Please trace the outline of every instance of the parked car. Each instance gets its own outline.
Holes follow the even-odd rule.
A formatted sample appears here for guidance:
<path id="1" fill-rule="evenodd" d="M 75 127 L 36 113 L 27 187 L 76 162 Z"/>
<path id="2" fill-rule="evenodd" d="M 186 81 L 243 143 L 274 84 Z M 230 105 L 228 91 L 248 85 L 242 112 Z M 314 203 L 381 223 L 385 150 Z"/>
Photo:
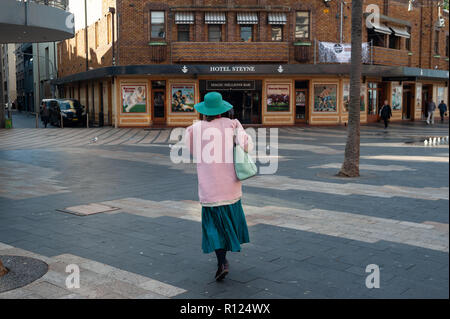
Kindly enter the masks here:
<path id="1" fill-rule="evenodd" d="M 55 99 L 56 103 L 50 103 L 49 114 L 50 112 L 50 118 L 49 120 L 51 124 L 57 126 L 61 126 L 61 116 L 64 125 L 69 124 L 78 124 L 85 125 L 86 121 L 86 112 L 84 106 L 82 106 L 78 100 L 68 98 L 66 99 Z"/>

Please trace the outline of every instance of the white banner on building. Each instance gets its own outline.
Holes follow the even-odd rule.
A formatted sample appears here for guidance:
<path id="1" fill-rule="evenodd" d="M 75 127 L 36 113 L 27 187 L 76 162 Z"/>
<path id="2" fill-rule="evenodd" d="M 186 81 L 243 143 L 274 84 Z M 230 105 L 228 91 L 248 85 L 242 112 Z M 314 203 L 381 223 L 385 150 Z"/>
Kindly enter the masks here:
<path id="1" fill-rule="evenodd" d="M 347 43 L 343 43 L 323 42 L 319 42 L 319 50 L 318 48 L 319 56 L 319 61 L 322 63 L 351 63 L 351 44 Z M 366 42 L 362 44 L 362 63 L 370 63 L 370 43 Z"/>

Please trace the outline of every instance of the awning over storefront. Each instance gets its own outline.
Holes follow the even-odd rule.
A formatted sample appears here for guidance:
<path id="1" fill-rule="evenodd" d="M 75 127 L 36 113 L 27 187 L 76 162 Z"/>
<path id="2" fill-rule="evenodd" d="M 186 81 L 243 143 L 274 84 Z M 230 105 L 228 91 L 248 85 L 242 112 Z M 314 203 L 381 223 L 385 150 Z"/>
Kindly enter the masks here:
<path id="1" fill-rule="evenodd" d="M 286 13 L 280 12 L 272 12 L 268 14 L 268 23 L 271 24 L 279 25 L 281 24 L 283 25 L 287 23 L 287 18 Z"/>
<path id="2" fill-rule="evenodd" d="M 205 12 L 205 24 L 226 24 L 226 16 L 224 12 Z"/>
<path id="3" fill-rule="evenodd" d="M 192 12 L 176 12 L 175 15 L 175 24 L 194 24 L 194 13 Z"/>
<path id="4" fill-rule="evenodd" d="M 257 13 L 251 12 L 238 12 L 237 15 L 237 23 L 240 24 L 258 24 L 258 18 Z"/>
<path id="5" fill-rule="evenodd" d="M 406 27 L 399 27 L 389 26 L 389 28 L 393 31 L 396 36 L 407 38 L 410 38 L 410 34 L 408 32 Z"/>
<path id="6" fill-rule="evenodd" d="M 329 75 L 338 76 L 349 75 L 351 70 L 351 64 L 254 64 L 246 65 L 238 64 L 234 65 L 224 64 L 190 65 L 174 65 L 143 65 L 113 66 L 95 69 L 85 72 L 75 74 L 62 78 L 52 80 L 51 83 L 58 85 L 69 83 L 119 76 L 136 75 L 162 75 L 180 77 L 196 77 L 200 75 L 212 75 L 216 76 L 231 75 L 242 77 L 243 76 L 254 76 L 258 75 L 271 76 L 294 76 L 317 75 Z M 369 65 L 362 65 L 362 76 L 381 77 L 413 77 L 419 80 L 424 79 L 444 81 L 448 81 L 449 75 L 449 71 L 445 70 L 439 70 L 404 67 Z"/>
<path id="7" fill-rule="evenodd" d="M 390 30 L 386 25 L 379 23 L 381 24 L 373 23 L 372 24 L 372 29 L 376 32 L 384 34 L 392 34 L 391 28 Z"/>

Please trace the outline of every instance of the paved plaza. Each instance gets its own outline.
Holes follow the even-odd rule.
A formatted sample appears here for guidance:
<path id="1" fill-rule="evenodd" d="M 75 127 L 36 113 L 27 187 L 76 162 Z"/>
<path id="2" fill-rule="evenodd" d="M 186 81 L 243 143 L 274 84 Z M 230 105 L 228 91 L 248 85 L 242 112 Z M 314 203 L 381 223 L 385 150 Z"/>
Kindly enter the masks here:
<path id="1" fill-rule="evenodd" d="M 361 127 L 361 178 L 349 179 L 335 177 L 343 160 L 346 137 L 346 127 L 280 127 L 278 149 L 271 148 L 266 158 L 278 159 L 278 172 L 273 175 L 261 175 L 243 182 L 243 204 L 249 227 L 251 243 L 243 245 L 241 253 L 229 253 L 230 273 L 224 282 L 215 283 L 216 260 L 214 254 L 204 255 L 201 250 L 201 208 L 197 201 L 197 183 L 194 164 L 175 164 L 170 161 L 170 129 L 135 129 L 93 128 L 35 129 L 26 127 L 0 131 L 0 255 L 18 255 L 39 258 L 49 265 L 49 271 L 35 282 L 20 288 L 0 293 L 0 298 L 449 298 L 449 150 L 448 145 L 423 146 L 424 138 L 448 136 L 448 123 L 427 126 L 422 122 L 393 124 L 385 131 L 380 122 Z M 380 288 L 366 288 L 366 267 L 372 263 L 380 267 Z M 66 267 L 73 264 L 80 267 L 80 288 L 68 288 Z"/>

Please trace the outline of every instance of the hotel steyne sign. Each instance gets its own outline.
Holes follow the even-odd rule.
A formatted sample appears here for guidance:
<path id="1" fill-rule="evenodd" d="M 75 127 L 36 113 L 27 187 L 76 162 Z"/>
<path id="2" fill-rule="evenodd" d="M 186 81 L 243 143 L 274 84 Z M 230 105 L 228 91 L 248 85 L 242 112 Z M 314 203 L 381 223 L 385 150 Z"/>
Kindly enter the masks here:
<path id="1" fill-rule="evenodd" d="M 256 71 L 255 66 L 210 66 L 209 69 L 210 72 L 250 72 L 248 73 L 254 72 Z"/>

